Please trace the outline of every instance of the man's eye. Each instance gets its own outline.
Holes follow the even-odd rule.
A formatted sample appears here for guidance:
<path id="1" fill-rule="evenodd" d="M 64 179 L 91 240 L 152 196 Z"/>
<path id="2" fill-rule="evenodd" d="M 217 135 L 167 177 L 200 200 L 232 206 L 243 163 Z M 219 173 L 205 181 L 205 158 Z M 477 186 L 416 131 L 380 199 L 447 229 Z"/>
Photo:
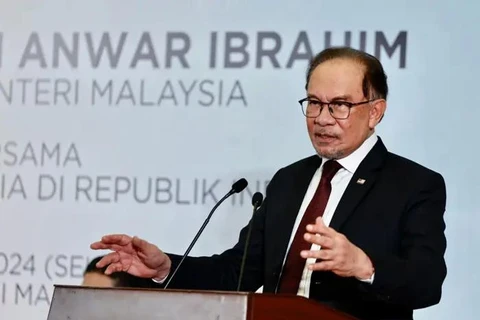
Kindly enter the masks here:
<path id="1" fill-rule="evenodd" d="M 334 101 L 336 102 L 331 102 L 331 105 L 336 108 L 347 107 L 348 107 L 348 103 L 344 101 Z"/>

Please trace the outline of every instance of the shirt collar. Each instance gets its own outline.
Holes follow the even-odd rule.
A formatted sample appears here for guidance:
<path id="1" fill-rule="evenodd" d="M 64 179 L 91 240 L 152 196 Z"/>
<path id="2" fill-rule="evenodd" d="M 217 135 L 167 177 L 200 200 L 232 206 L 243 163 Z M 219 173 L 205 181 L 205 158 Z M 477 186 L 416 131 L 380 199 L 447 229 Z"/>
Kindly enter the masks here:
<path id="1" fill-rule="evenodd" d="M 378 138 L 375 132 L 363 142 L 362 145 L 349 155 L 341 159 L 338 159 L 337 162 L 342 165 L 342 167 L 348 171 L 353 174 L 356 170 L 360 164 L 376 143 Z M 322 157 L 322 165 L 329 159 Z"/>

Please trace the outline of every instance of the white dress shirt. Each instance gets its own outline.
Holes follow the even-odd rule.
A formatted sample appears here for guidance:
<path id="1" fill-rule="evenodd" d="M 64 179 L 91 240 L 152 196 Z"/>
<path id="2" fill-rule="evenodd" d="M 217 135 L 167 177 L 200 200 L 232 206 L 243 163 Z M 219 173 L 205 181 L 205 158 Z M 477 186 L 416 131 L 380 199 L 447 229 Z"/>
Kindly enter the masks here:
<path id="1" fill-rule="evenodd" d="M 344 158 L 337 160 L 342 166 L 332 179 L 331 183 L 332 187 L 331 192 L 323 216 L 323 220 L 326 226 L 329 226 L 337 206 L 354 173 L 360 164 L 378 140 L 377 134 L 373 133 L 360 147 L 351 154 Z M 324 164 L 328 159 L 322 158 L 322 163 L 313 176 L 305 195 L 294 225 L 288 247 L 290 247 L 296 232 L 304 214 L 309 204 L 312 199 L 319 184 Z M 297 295 L 303 296 L 308 298 L 309 294 L 312 271 L 307 268 L 309 264 L 315 263 L 316 258 L 307 259 L 300 283 Z M 320 246 L 312 243 L 311 250 L 320 250 Z M 359 279 L 359 280 L 373 283 L 373 276 L 369 279 Z"/>

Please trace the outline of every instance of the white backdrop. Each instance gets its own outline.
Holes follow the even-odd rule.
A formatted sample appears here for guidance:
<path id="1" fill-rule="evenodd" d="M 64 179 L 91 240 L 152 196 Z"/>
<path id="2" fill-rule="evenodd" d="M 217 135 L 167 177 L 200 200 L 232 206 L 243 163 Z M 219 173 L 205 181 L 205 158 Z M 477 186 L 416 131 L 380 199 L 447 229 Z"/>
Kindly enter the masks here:
<path id="1" fill-rule="evenodd" d="M 327 46 L 348 44 L 378 55 L 387 70 L 391 90 L 386 117 L 378 129 L 388 148 L 442 173 L 447 180 L 448 275 L 440 305 L 416 312 L 416 319 L 477 319 L 474 304 L 480 295 L 477 267 L 479 186 L 477 124 L 480 100 L 477 90 L 480 54 L 478 17 L 479 1 L 414 1 L 408 2 L 360 1 L 163 1 L 147 2 L 83 0 L 74 4 L 63 1 L 0 0 L 0 319 L 46 319 L 54 284 L 79 284 L 85 263 L 101 253 L 89 250 L 89 244 L 108 232 L 138 234 L 170 252 L 183 252 L 213 204 L 229 190 L 233 180 L 244 176 L 249 182 L 248 191 L 227 201 L 217 212 L 191 254 L 211 254 L 230 247 L 251 214 L 250 194 L 263 190 L 274 172 L 281 166 L 313 153 L 297 100 L 304 97 L 304 76 L 309 52 L 316 53 Z M 256 58 L 268 49 L 276 52 L 276 60 Z"/>

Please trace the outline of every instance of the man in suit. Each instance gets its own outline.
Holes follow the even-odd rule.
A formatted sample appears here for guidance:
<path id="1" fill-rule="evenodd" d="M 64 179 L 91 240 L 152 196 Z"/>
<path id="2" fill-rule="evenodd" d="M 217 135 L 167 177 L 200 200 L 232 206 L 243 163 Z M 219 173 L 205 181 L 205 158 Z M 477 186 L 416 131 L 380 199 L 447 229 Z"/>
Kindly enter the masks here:
<path id="1" fill-rule="evenodd" d="M 302 295 L 326 304 L 362 319 L 412 319 L 414 309 L 424 308 L 438 303 L 441 297 L 441 288 L 446 275 L 444 256 L 446 248 L 444 214 L 446 202 L 445 184 L 441 175 L 416 163 L 389 152 L 374 129 L 384 116 L 388 91 L 387 79 L 381 64 L 374 56 L 349 48 L 329 48 L 320 53 L 310 62 L 306 84 L 307 97 L 299 101 L 306 119 L 308 131 L 316 154 L 280 169 L 273 177 L 267 189 L 265 201 L 250 222 L 252 231 L 241 290 L 254 291 L 263 285 L 265 292 Z M 108 265 L 107 272 L 124 271 L 143 278 L 151 278 L 161 286 L 168 278 L 182 256 L 164 253 L 154 245 L 142 239 L 125 235 L 108 235 L 90 246 L 94 249 L 113 249 L 99 264 L 100 268 Z M 248 226 L 242 230 L 237 244 L 223 253 L 209 257 L 188 257 L 170 284 L 170 288 L 233 290 L 237 288 L 240 268 Z"/>

